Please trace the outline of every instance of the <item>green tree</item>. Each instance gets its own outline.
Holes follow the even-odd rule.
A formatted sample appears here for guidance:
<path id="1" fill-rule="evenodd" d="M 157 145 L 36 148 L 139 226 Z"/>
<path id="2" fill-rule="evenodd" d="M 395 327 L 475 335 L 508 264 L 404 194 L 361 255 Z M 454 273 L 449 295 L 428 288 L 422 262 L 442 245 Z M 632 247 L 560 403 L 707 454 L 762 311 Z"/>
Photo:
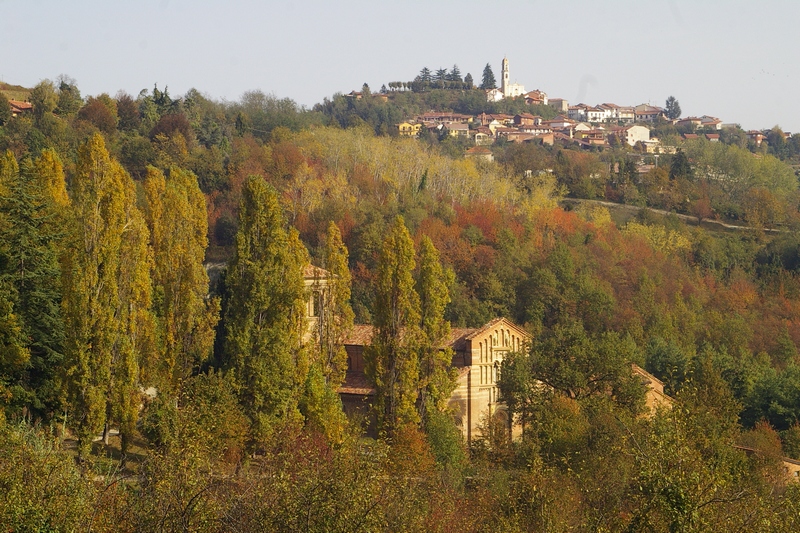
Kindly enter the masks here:
<path id="1" fill-rule="evenodd" d="M 678 119 L 681 115 L 681 109 L 678 100 L 673 96 L 669 96 L 665 103 L 665 113 L 668 119 Z"/>
<path id="2" fill-rule="evenodd" d="M 347 357 L 344 347 L 345 337 L 353 326 L 354 314 L 350 304 L 351 290 L 351 276 L 348 264 L 348 251 L 342 240 L 340 230 L 332 220 L 328 227 L 325 245 L 324 266 L 329 274 L 321 308 L 319 338 L 319 343 L 322 354 L 324 376 L 335 391 L 344 380 L 344 375 L 347 368 Z"/>
<path id="3" fill-rule="evenodd" d="M 68 116 L 73 115 L 81 108 L 83 101 L 75 80 L 66 75 L 62 75 L 57 78 L 58 88 L 58 96 L 57 105 L 54 112 L 61 116 Z"/>
<path id="4" fill-rule="evenodd" d="M 39 178 L 37 171 L 40 161 L 51 155 L 47 152 L 35 163 L 24 161 L 22 175 L 7 184 L 9 194 L 0 198 L 0 214 L 8 225 L 3 231 L 7 248 L 0 247 L 0 280 L 15 289 L 8 301 L 16 309 L 24 340 L 24 346 L 30 357 L 27 366 L 15 376 L 12 402 L 18 408 L 25 407 L 30 414 L 40 419 L 51 415 L 58 406 L 57 374 L 61 367 L 63 355 L 64 329 L 60 308 L 61 284 L 58 260 L 61 226 L 56 219 L 57 206 L 48 187 Z"/>
<path id="5" fill-rule="evenodd" d="M 496 81 L 491 67 L 489 63 L 487 63 L 483 71 L 482 78 L 482 82 L 480 86 L 481 89 L 486 90 L 496 88 Z"/>
<path id="6" fill-rule="evenodd" d="M 207 243 L 208 232 L 205 199 L 198 186 L 197 179 L 192 173 L 175 167 L 171 168 L 168 180 L 160 170 L 149 166 L 144 184 L 146 218 L 150 234 L 154 259 L 152 277 L 156 293 L 155 310 L 160 326 L 163 355 L 158 362 L 161 367 L 157 372 L 174 388 L 190 376 L 210 355 L 214 339 L 214 329 L 219 317 L 219 299 L 207 298 L 209 279 L 203 264 Z"/>
<path id="7" fill-rule="evenodd" d="M 250 176 L 244 184 L 239 215 L 239 227 L 233 259 L 230 264 L 226 281 L 230 295 L 226 311 L 226 354 L 241 386 L 241 400 L 253 424 L 256 438 L 265 437 L 280 419 L 298 419 L 298 389 L 307 380 L 308 359 L 301 345 L 305 327 L 304 314 L 306 302 L 302 270 L 308 262 L 307 253 L 294 231 L 289 232 L 278 201 L 277 192 L 259 176 Z"/>
<path id="8" fill-rule="evenodd" d="M 391 437 L 401 425 L 419 422 L 416 406 L 419 377 L 418 349 L 420 334 L 420 301 L 414 286 L 415 253 L 414 246 L 402 217 L 397 216 L 384 241 L 379 254 L 375 290 L 376 308 L 374 314 L 375 330 L 372 343 L 365 351 L 366 374 L 376 387 L 376 408 L 381 430 Z"/>
<path id="9" fill-rule="evenodd" d="M 431 70 L 426 67 L 422 67 L 424 68 L 420 71 L 419 77 L 422 82 L 431 82 L 432 80 L 432 75 Z"/>
<path id="10" fill-rule="evenodd" d="M 451 393 L 456 384 L 454 370 L 451 366 L 453 350 L 441 348 L 450 333 L 450 324 L 444 317 L 445 308 L 451 302 L 448 287 L 455 282 L 453 271 L 442 268 L 438 251 L 428 236 L 423 236 L 419 248 L 419 270 L 416 281 L 416 289 L 420 302 L 420 320 L 421 338 L 419 354 L 420 375 L 418 407 L 421 421 L 425 422 L 427 409 L 440 411 L 444 410 Z"/>
<path id="11" fill-rule="evenodd" d="M 2 93 L 0 93 L 0 127 L 6 124 L 12 119 L 12 112 L 10 104 L 8 98 Z"/>
<path id="12" fill-rule="evenodd" d="M 462 79 L 460 70 L 456 64 L 454 64 L 454 65 L 450 72 L 448 73 L 447 78 L 448 81 L 460 82 L 464 81 Z"/>
<path id="13" fill-rule="evenodd" d="M 37 119 L 41 119 L 45 114 L 53 112 L 58 104 L 58 95 L 55 87 L 52 81 L 45 79 L 38 83 L 31 92 L 30 96 L 30 100 L 33 106 L 33 111 L 34 115 Z"/>
<path id="14" fill-rule="evenodd" d="M 472 89 L 474 85 L 473 76 L 469 73 L 468 72 L 464 78 L 464 83 L 467 89 Z"/>
<path id="15" fill-rule="evenodd" d="M 120 165 L 109 156 L 101 135 L 95 134 L 79 149 L 77 169 L 73 183 L 74 205 L 69 246 L 62 265 L 64 294 L 62 305 L 66 329 L 65 356 L 67 395 L 71 405 L 70 417 L 79 439 L 79 453 L 86 455 L 93 437 L 117 415 L 126 425 L 121 430 L 130 429 L 138 403 L 132 396 L 137 382 L 138 351 L 143 345 L 141 315 L 149 306 L 148 293 L 150 284 L 145 243 L 147 238 L 146 228 L 135 206 L 135 192 L 133 182 Z"/>
<path id="16" fill-rule="evenodd" d="M 692 167 L 686 154 L 683 150 L 678 150 L 675 156 L 673 156 L 670 168 L 669 176 L 670 180 L 680 179 L 689 180 L 693 179 L 693 172 Z"/>

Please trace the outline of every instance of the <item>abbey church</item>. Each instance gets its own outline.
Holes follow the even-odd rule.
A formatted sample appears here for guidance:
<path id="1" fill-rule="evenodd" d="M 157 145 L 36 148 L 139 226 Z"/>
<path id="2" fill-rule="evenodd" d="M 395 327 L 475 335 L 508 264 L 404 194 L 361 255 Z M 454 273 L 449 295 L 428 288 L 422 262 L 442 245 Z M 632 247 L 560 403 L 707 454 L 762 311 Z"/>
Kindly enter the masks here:
<path id="1" fill-rule="evenodd" d="M 523 329 L 504 318 L 497 318 L 479 328 L 452 328 L 448 339 L 443 342 L 442 349 L 451 348 L 453 355 L 451 364 L 458 371 L 457 386 L 451 395 L 449 405 L 465 440 L 469 442 L 481 436 L 480 427 L 490 418 L 511 430 L 511 421 L 504 406 L 499 400 L 497 385 L 501 363 L 508 352 L 523 350 L 530 341 L 530 336 Z M 367 416 L 375 391 L 365 376 L 363 355 L 365 347 L 372 343 L 373 325 L 354 325 L 345 343 L 348 359 L 348 368 L 345 381 L 339 390 L 345 411 L 349 416 L 359 412 Z M 327 271 L 308 265 L 304 271 L 305 283 L 309 293 L 306 315 L 308 341 L 325 317 L 321 316 L 322 305 L 327 293 Z"/>

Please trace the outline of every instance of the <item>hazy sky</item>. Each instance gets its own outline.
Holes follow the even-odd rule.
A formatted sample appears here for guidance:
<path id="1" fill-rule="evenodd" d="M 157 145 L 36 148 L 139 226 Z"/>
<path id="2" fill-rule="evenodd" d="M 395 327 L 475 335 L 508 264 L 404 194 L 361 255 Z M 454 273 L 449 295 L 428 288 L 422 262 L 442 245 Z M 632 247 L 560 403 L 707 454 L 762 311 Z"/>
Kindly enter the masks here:
<path id="1" fill-rule="evenodd" d="M 699 0 L 605 1 L 472 1 L 416 0 L 370 1 L 140 0 L 133 2 L 106 0 L 0 0 L 0 80 L 31 87 L 43 79 L 65 74 L 75 79 L 83 96 L 125 90 L 135 96 L 141 89 L 168 86 L 171 95 L 181 95 L 193 87 L 215 99 L 236 100 L 246 91 L 257 89 L 310 106 L 335 93 L 359 89 L 365 81 L 376 91 L 384 82 L 412 80 L 422 67 L 449 69 L 455 64 L 479 81 L 485 63 L 491 63 L 498 81 L 502 56 L 509 57 L 511 79 L 531 90 L 539 88 L 552 97 L 565 98 L 571 103 L 634 105 L 647 102 L 662 106 L 670 94 L 679 100 L 684 116 L 708 114 L 749 129 L 778 126 L 800 133 L 799 85 L 800 1 L 703 1 Z"/>

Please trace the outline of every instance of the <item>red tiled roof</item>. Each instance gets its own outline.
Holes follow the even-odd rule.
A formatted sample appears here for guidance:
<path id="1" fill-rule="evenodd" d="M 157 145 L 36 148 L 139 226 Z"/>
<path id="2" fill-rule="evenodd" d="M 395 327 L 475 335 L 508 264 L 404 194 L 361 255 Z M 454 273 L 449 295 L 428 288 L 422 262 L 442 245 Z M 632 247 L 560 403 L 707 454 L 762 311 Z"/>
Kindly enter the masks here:
<path id="1" fill-rule="evenodd" d="M 33 106 L 31 103 L 22 101 L 12 100 L 8 100 L 10 105 L 20 110 L 32 110 Z"/>

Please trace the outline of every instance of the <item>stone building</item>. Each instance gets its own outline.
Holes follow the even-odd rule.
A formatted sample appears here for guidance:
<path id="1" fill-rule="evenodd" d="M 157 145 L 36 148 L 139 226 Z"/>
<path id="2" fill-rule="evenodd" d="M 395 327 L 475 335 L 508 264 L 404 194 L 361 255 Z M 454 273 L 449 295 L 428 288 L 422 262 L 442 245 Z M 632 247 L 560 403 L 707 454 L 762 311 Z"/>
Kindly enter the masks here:
<path id="1" fill-rule="evenodd" d="M 497 318 L 479 328 L 452 328 L 451 334 L 442 347 L 453 350 L 452 365 L 458 372 L 457 385 L 451 396 L 449 403 L 458 426 L 467 443 L 481 436 L 480 428 L 489 417 L 503 424 L 511 431 L 511 420 L 504 405 L 499 400 L 497 385 L 501 363 L 508 352 L 523 350 L 530 341 L 530 337 L 523 329 L 504 318 Z M 339 391 L 347 415 L 361 414 L 367 416 L 375 391 L 364 375 L 364 348 L 372 343 L 373 327 L 368 325 L 355 325 L 345 345 L 348 356 L 348 370 L 345 382 Z"/>

